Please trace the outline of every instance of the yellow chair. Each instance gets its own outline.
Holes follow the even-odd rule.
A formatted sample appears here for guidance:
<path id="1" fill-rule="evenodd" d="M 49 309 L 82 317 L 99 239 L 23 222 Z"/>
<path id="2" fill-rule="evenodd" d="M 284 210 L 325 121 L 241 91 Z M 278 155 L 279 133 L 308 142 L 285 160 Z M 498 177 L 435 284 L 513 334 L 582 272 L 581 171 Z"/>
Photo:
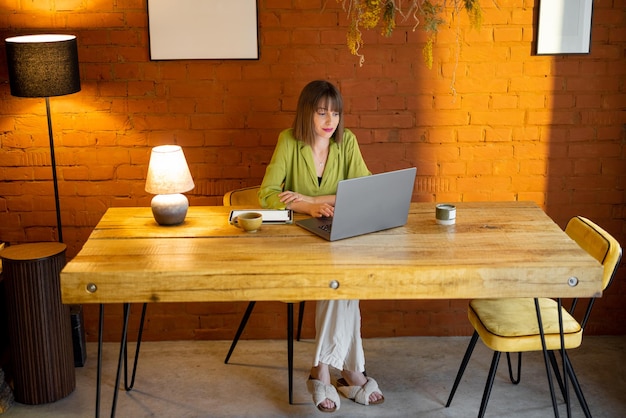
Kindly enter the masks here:
<path id="1" fill-rule="evenodd" d="M 259 186 L 253 186 L 234 190 L 226 193 L 223 198 L 223 206 L 245 206 L 250 209 L 259 207 L 258 194 Z M 289 392 L 289 403 L 293 404 L 293 302 L 287 302 L 287 312 L 288 322 L 287 327 Z M 255 306 L 256 301 L 250 301 L 238 328 L 224 362 L 227 364 L 235 348 L 251 314 Z M 299 303 L 299 313 L 298 322 L 297 339 L 299 342 L 301 335 L 302 323 L 305 305 L 304 300 Z"/>
<path id="2" fill-rule="evenodd" d="M 561 349 L 561 340 L 558 310 L 561 303 L 548 298 L 516 298 L 512 299 L 475 299 L 470 302 L 468 310 L 469 320 L 475 330 L 463 359 L 445 407 L 449 407 L 479 336 L 485 345 L 494 351 L 491 365 L 484 391 L 478 417 L 484 416 L 501 353 L 507 353 L 509 377 L 513 384 L 519 384 L 520 378 L 522 352 L 537 351 L 544 351 L 539 330 L 537 311 L 539 307 L 547 354 L 564 398 L 568 399 L 567 387 L 560 375 L 554 351 Z M 619 243 L 608 233 L 588 219 L 581 217 L 574 217 L 568 222 L 565 231 L 578 245 L 602 264 L 604 268 L 603 279 L 603 290 L 608 287 L 619 265 L 622 253 Z M 574 300 L 570 309 L 561 308 L 563 328 L 563 345 L 565 349 L 575 348 L 581 345 L 583 332 L 595 299 L 591 298 L 580 322 L 574 316 L 577 300 Z M 563 350 L 563 363 L 566 375 L 572 381 L 572 385 L 586 417 L 591 415 L 567 353 Z M 513 376 L 510 353 L 518 352 L 517 377 Z M 554 408 L 556 408 L 556 401 L 548 367 L 548 379 Z"/>
<path id="3" fill-rule="evenodd" d="M 226 193 L 223 197 L 223 206 L 245 206 L 248 208 L 258 208 L 261 206 L 259 204 L 258 193 L 260 186 L 252 186 L 250 187 L 242 188 L 230 191 Z"/>

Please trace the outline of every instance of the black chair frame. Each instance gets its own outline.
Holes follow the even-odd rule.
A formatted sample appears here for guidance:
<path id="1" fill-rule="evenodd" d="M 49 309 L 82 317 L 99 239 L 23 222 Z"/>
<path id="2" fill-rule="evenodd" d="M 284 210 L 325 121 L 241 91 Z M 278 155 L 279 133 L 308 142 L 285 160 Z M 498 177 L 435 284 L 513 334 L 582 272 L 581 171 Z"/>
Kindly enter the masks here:
<path id="1" fill-rule="evenodd" d="M 591 418 L 591 414 L 571 362 L 565 349 L 560 350 L 564 373 L 563 377 L 559 371 L 559 366 L 553 350 L 546 350 L 541 321 L 541 317 L 537 298 L 535 302 L 540 328 L 541 336 L 544 347 L 544 354 L 546 358 L 546 364 L 550 364 L 566 404 L 568 417 L 571 416 L 567 379 L 571 380 L 572 386 L 586 418 Z M 494 351 L 478 415 L 479 418 L 484 417 L 490 394 L 493 386 L 501 352 Z M 479 337 L 478 331 L 474 331 L 461 363 L 450 394 L 445 406 L 449 407 L 451 403 Z M 515 385 L 521 381 L 521 363 L 522 355 L 520 351 L 518 358 L 517 378 L 513 377 L 510 353 L 506 353 L 510 380 Z M 580 323 L 583 330 L 587 323 L 596 298 L 591 298 Z M 556 406 L 556 402 L 550 370 L 547 368 L 548 379 L 555 415 L 559 416 Z M 572 304 L 568 312 L 573 315 L 578 303 L 578 299 L 573 299 Z M 560 325 L 562 325 L 561 310 L 562 304 L 561 299 L 557 299 Z M 564 346 L 563 340 L 560 346 Z M 561 329 L 561 339 L 563 338 Z"/>
<path id="2" fill-rule="evenodd" d="M 293 404 L 293 327 L 294 323 L 293 316 L 293 307 L 294 303 L 289 302 L 287 305 L 287 337 L 288 359 L 288 390 L 289 404 Z M 255 306 L 256 302 L 254 301 L 250 301 L 242 318 L 239 326 L 234 337 L 224 362 L 227 365 L 233 352 L 245 328 L 249 318 Z M 299 302 L 298 327 L 296 337 L 299 342 L 301 338 L 302 323 L 304 315 L 305 301 Z"/>

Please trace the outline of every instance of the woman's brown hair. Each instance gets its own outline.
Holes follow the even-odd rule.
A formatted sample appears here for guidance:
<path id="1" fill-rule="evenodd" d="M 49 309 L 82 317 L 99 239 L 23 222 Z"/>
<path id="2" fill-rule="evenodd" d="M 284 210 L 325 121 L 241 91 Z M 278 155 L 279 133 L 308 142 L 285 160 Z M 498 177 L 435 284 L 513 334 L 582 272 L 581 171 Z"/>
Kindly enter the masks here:
<path id="1" fill-rule="evenodd" d="M 311 82 L 304 87 L 299 97 L 293 127 L 293 134 L 295 138 L 304 142 L 309 145 L 313 144 L 315 136 L 313 118 L 316 111 L 320 108 L 324 108 L 330 111 L 338 112 L 340 116 L 338 125 L 333 135 L 336 142 L 340 143 L 343 137 L 344 124 L 343 121 L 343 100 L 339 91 L 332 83 L 322 80 L 317 80 Z"/>

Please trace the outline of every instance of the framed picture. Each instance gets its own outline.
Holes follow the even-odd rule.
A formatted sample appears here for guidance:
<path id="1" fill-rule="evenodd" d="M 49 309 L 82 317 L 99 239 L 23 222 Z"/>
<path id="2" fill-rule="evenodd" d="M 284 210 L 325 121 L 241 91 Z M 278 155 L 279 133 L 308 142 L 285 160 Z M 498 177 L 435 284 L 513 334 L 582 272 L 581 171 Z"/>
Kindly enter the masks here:
<path id="1" fill-rule="evenodd" d="M 590 53 L 591 22 L 592 18 L 593 0 L 541 0 L 539 6 L 539 19 L 537 41 L 537 54 L 565 54 Z"/>
<path id="2" fill-rule="evenodd" d="M 152 60 L 201 59 L 259 59 L 257 0 L 148 0 L 148 9 L 150 56 Z"/>

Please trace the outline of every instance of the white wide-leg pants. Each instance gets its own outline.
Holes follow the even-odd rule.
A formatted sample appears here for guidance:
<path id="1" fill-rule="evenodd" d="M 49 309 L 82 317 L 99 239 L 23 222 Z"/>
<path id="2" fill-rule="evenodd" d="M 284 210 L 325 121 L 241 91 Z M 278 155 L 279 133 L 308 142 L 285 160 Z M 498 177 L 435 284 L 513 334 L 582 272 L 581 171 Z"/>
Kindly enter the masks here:
<path id="1" fill-rule="evenodd" d="M 321 363 L 327 364 L 337 369 L 342 370 L 365 372 L 365 361 L 361 335 L 361 318 L 359 306 L 359 300 L 330 300 L 328 301 L 317 301 L 316 308 L 316 347 L 313 365 L 315 368 Z"/>

